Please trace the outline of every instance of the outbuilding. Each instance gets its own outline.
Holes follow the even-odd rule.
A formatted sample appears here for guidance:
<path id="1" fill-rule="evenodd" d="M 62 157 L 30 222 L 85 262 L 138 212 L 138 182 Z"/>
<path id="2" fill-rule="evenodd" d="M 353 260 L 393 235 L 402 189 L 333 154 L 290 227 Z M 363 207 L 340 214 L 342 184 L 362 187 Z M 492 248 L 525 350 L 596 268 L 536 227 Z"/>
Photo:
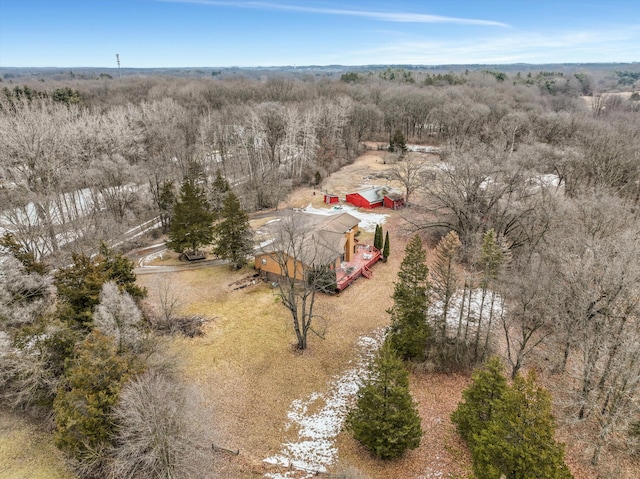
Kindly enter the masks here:
<path id="1" fill-rule="evenodd" d="M 396 192 L 387 186 L 374 186 L 369 188 L 350 193 L 346 195 L 346 202 L 355 206 L 369 209 L 384 206 L 391 209 L 398 209 L 404 205 L 404 199 L 401 194 Z"/>
<path id="2" fill-rule="evenodd" d="M 324 203 L 328 204 L 339 203 L 339 198 L 337 195 L 327 194 L 324 194 Z"/>

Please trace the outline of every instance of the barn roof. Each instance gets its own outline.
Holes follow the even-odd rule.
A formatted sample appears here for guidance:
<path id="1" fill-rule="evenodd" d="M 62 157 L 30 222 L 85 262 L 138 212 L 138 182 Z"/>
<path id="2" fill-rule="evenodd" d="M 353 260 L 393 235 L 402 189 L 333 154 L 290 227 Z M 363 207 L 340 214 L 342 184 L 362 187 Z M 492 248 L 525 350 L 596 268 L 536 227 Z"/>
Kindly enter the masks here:
<path id="1" fill-rule="evenodd" d="M 360 195 L 370 203 L 375 203 L 383 201 L 385 195 L 389 197 L 389 198 L 394 200 L 402 198 L 402 195 L 394 190 L 388 186 L 374 186 L 369 188 L 357 191 L 356 193 Z"/>
<path id="2" fill-rule="evenodd" d="M 385 195 L 385 196 L 394 201 L 401 200 L 403 199 L 403 195 L 401 193 L 395 192 L 390 192 Z"/>
<path id="3" fill-rule="evenodd" d="M 386 189 L 383 187 L 373 187 L 356 192 L 370 203 L 374 203 L 382 201 L 385 193 L 386 193 Z"/>

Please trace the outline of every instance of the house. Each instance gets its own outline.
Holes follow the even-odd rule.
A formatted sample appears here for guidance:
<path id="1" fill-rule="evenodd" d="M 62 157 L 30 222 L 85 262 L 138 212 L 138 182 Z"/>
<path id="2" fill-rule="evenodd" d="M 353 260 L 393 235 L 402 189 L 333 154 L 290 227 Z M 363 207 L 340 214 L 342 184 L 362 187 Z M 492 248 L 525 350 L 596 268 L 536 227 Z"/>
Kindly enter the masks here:
<path id="1" fill-rule="evenodd" d="M 392 209 L 398 209 L 404 205 L 404 199 L 401 194 L 396 192 L 387 186 L 374 186 L 369 188 L 350 193 L 346 195 L 346 202 L 358 207 L 369 208 L 374 208 L 383 206 Z"/>
<path id="2" fill-rule="evenodd" d="M 327 194 L 329 193 L 325 194 L 324 195 L 324 203 L 328 204 L 337 203 L 339 202 L 339 198 L 337 195 Z"/>
<path id="3" fill-rule="evenodd" d="M 360 220 L 347 213 L 327 215 L 312 214 L 294 210 L 288 215 L 268 225 L 270 240 L 255 256 L 255 267 L 261 275 L 274 282 L 285 273 L 291 278 L 304 280 L 308 271 L 318 268 L 326 268 L 336 273 L 336 288 L 339 292 L 360 276 L 371 277 L 369 267 L 379 260 L 381 252 L 372 246 L 360 244 L 356 237 Z"/>

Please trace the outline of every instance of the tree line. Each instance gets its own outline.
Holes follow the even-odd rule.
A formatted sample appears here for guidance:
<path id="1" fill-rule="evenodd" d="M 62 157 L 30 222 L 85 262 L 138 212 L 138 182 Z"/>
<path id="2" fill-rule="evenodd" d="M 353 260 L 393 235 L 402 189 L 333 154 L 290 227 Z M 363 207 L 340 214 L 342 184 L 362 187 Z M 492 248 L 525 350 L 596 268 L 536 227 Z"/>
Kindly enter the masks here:
<path id="1" fill-rule="evenodd" d="M 2 221 L 21 243 L 40 257 L 58 253 L 66 244 L 94 244 L 101 239 L 121 235 L 134 226 L 163 213 L 163 194 L 170 184 L 176 189 L 195 167 L 210 187 L 219 169 L 248 211 L 276 206 L 296 184 L 320 185 L 322 178 L 355 158 L 363 140 L 390 142 L 398 130 L 407 141 L 451 145 L 457 158 L 475 147 L 481 155 L 497 167 L 508 160 L 509 152 L 529 151 L 521 155 L 543 173 L 556 173 L 570 190 L 592 185 L 611 187 L 637 202 L 640 194 L 635 158 L 638 102 L 622 101 L 614 97 L 595 97 L 596 109 L 578 97 L 582 84 L 572 76 L 566 88 L 551 91 L 540 84 L 498 79 L 488 72 L 466 72 L 464 84 L 440 86 L 399 82 L 375 76 L 353 84 L 329 79 L 270 77 L 263 80 L 233 79 L 128 78 L 120 80 L 75 80 L 53 84 L 48 91 L 39 83 L 8 89 L 0 98 L 0 129 L 3 133 L 0 147 Z"/>

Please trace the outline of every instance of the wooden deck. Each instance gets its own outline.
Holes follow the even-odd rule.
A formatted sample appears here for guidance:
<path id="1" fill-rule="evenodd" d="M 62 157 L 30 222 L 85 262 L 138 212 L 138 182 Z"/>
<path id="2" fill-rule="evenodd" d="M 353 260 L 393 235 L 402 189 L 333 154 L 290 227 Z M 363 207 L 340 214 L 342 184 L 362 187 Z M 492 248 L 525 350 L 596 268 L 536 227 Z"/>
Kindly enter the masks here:
<path id="1" fill-rule="evenodd" d="M 381 258 L 381 251 L 371 245 L 361 245 L 359 244 L 351 262 L 343 262 L 336 272 L 337 280 L 337 290 L 342 291 L 360 276 L 363 276 L 368 279 L 372 277 L 373 272 L 369 269 Z"/>

